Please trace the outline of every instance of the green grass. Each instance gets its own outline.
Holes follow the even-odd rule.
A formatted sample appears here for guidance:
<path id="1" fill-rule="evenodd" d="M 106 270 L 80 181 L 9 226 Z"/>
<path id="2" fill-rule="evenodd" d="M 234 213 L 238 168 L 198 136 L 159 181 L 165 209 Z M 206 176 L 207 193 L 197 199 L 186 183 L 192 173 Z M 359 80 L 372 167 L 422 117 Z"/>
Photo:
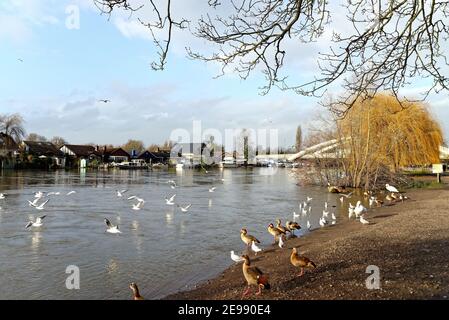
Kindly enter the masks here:
<path id="1" fill-rule="evenodd" d="M 439 189 L 444 187 L 446 185 L 443 183 L 439 183 L 436 181 L 412 181 L 408 186 L 408 188 L 425 189 Z"/>

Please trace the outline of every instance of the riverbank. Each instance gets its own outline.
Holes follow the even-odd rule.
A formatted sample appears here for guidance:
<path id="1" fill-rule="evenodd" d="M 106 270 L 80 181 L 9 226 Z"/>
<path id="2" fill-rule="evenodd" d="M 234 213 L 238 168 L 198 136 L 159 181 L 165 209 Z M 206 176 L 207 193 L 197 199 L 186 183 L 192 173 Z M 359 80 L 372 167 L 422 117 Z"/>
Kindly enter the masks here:
<path id="1" fill-rule="evenodd" d="M 423 189 L 406 192 L 411 199 L 405 202 L 370 210 L 367 216 L 372 224 L 363 226 L 360 222 L 342 217 L 337 225 L 320 229 L 300 238 L 288 240 L 284 249 L 272 246 L 256 257 L 251 253 L 252 263 L 269 275 L 272 288 L 268 291 L 264 290 L 262 296 L 251 295 L 245 299 L 442 299 L 448 299 L 449 295 L 449 188 L 431 190 Z M 245 286 L 240 263 L 230 267 L 217 277 L 192 290 L 171 295 L 164 299 L 222 299 L 227 300 L 240 299 Z M 307 270 L 304 276 L 299 278 L 294 276 L 297 272 L 289 262 L 292 247 L 299 247 L 301 253 L 308 257 L 318 265 L 316 270 Z M 364 282 L 368 276 L 365 269 L 371 264 L 380 267 L 380 290 L 368 290 Z"/>

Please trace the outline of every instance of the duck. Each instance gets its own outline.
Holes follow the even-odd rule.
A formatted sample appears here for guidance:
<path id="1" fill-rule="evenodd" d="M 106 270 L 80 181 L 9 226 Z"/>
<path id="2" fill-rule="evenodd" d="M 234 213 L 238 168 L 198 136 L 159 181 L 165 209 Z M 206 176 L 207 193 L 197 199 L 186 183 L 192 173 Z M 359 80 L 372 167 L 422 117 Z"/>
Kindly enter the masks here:
<path id="1" fill-rule="evenodd" d="M 242 228 L 240 232 L 241 236 L 241 240 L 248 246 L 249 246 L 253 243 L 251 242 L 260 243 L 260 241 L 256 238 L 253 236 L 248 234 L 246 228 Z"/>
<path id="2" fill-rule="evenodd" d="M 144 299 L 140 294 L 137 284 L 133 282 L 134 283 L 131 283 L 129 287 L 130 287 L 130 288 L 133 292 L 133 300 L 144 300 Z"/>
<path id="3" fill-rule="evenodd" d="M 315 269 L 316 268 L 316 264 L 308 258 L 304 256 L 302 256 L 298 254 L 298 249 L 293 247 L 292 252 L 290 257 L 290 261 L 293 266 L 301 268 L 301 272 L 296 276 L 300 277 L 303 276 L 304 272 L 304 268 L 311 268 Z"/>
<path id="4" fill-rule="evenodd" d="M 301 226 L 296 222 L 290 222 L 289 220 L 286 224 L 286 226 L 288 230 L 291 234 L 293 234 L 295 230 L 300 230 L 301 228 Z"/>
<path id="5" fill-rule="evenodd" d="M 377 199 L 376 198 L 375 202 L 378 207 L 382 206 L 384 202 L 384 201 Z"/>
<path id="6" fill-rule="evenodd" d="M 393 199 L 390 195 L 387 195 L 385 198 L 386 200 L 390 202 L 394 200 Z"/>
<path id="7" fill-rule="evenodd" d="M 274 239 L 274 243 L 276 243 L 276 239 L 281 235 L 286 233 L 274 227 L 275 226 L 271 223 L 270 223 L 267 229 L 270 234 L 273 235 Z"/>
<path id="8" fill-rule="evenodd" d="M 243 255 L 244 262 L 242 268 L 243 274 L 245 279 L 247 283 L 247 288 L 243 293 L 242 298 L 246 296 L 250 293 L 251 286 L 258 286 L 258 291 L 256 295 L 262 295 L 262 289 L 270 290 L 271 287 L 268 281 L 268 276 L 263 273 L 259 268 L 251 265 L 250 259 L 248 255 Z"/>
<path id="9" fill-rule="evenodd" d="M 276 223 L 276 228 L 280 230 L 281 232 L 286 233 L 288 231 L 289 231 L 286 227 L 282 226 L 281 221 L 282 220 L 278 219 L 276 221 L 277 225 Z"/>

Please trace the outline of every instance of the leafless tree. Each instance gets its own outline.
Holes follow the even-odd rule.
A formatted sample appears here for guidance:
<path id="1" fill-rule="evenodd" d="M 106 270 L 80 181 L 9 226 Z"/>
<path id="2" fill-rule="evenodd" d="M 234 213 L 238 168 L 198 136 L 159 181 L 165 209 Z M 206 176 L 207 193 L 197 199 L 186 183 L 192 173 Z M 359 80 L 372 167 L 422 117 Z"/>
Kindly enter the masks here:
<path id="1" fill-rule="evenodd" d="M 298 46 L 321 40 L 324 32 L 329 28 L 334 9 L 330 9 L 329 0 L 231 0 L 231 14 L 220 15 L 219 7 L 230 4 L 208 0 L 209 5 L 216 10 L 217 16 L 205 14 L 189 29 L 198 37 L 208 41 L 217 49 L 212 55 L 187 49 L 188 55 L 197 60 L 219 62 L 224 73 L 229 66 L 245 80 L 257 68 L 261 68 L 267 80 L 262 92 L 266 92 L 274 86 L 308 96 L 323 96 L 331 84 L 340 84 L 345 91 L 331 108 L 340 116 L 345 115 L 357 99 L 373 97 L 378 91 L 390 91 L 399 99 L 399 91 L 417 77 L 425 78 L 430 86 L 424 90 L 422 98 L 426 98 L 429 93 L 448 89 L 449 79 L 446 75 L 448 64 L 445 54 L 445 46 L 449 35 L 447 23 L 449 12 L 449 1 L 433 0 L 363 0 L 335 1 L 332 5 L 343 7 L 346 17 L 346 24 L 352 31 L 348 33 L 333 32 L 332 44 L 328 52 L 320 53 L 317 59 L 320 72 L 312 79 L 302 84 L 291 84 L 281 72 L 286 54 L 286 43 L 291 39 L 297 40 Z M 190 22 L 186 19 L 173 20 L 171 0 L 161 1 L 164 5 L 159 5 L 150 0 L 149 3 L 156 14 L 155 21 L 141 21 L 152 33 L 159 51 L 159 62 L 153 64 L 153 69 L 161 69 L 165 66 L 174 28 L 185 29 Z M 114 10 L 119 8 L 129 11 L 137 11 L 145 5 L 133 6 L 134 0 L 94 0 L 102 11 L 110 14 Z M 156 28 L 165 30 L 167 36 L 163 41 L 154 37 Z"/>

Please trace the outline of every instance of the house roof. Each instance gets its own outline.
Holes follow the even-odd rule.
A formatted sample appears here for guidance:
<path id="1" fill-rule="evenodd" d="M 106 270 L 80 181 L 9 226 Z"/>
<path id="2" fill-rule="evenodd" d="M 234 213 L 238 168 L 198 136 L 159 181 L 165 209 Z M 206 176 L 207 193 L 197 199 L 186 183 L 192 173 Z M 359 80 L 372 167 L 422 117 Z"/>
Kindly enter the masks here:
<path id="1" fill-rule="evenodd" d="M 18 145 L 17 144 L 12 137 L 2 132 L 0 132 L 0 148 L 5 149 L 13 150 L 17 150 L 18 149 Z"/>
<path id="2" fill-rule="evenodd" d="M 88 145 L 65 145 L 65 147 L 72 151 L 75 155 L 79 157 L 84 156 L 86 157 L 92 155 L 90 154 L 94 154 L 96 151 L 95 147 Z"/>
<path id="3" fill-rule="evenodd" d="M 147 150 L 143 152 L 138 156 L 138 159 L 166 159 L 170 158 L 170 153 L 168 152 L 152 152 Z"/>
<path id="4" fill-rule="evenodd" d="M 190 153 L 192 154 L 201 155 L 203 150 L 206 146 L 206 144 L 204 143 L 178 143 L 173 146 L 171 153 Z"/>
<path id="5" fill-rule="evenodd" d="M 103 156 L 104 155 L 113 156 L 121 156 L 130 158 L 129 152 L 128 154 L 124 149 L 120 148 L 114 148 L 112 149 L 107 149 L 102 151 Z"/>
<path id="6" fill-rule="evenodd" d="M 54 145 L 50 142 L 32 141 L 23 141 L 23 142 L 28 148 L 28 152 L 38 155 L 53 156 L 63 157 L 64 156 L 62 152 Z"/>

